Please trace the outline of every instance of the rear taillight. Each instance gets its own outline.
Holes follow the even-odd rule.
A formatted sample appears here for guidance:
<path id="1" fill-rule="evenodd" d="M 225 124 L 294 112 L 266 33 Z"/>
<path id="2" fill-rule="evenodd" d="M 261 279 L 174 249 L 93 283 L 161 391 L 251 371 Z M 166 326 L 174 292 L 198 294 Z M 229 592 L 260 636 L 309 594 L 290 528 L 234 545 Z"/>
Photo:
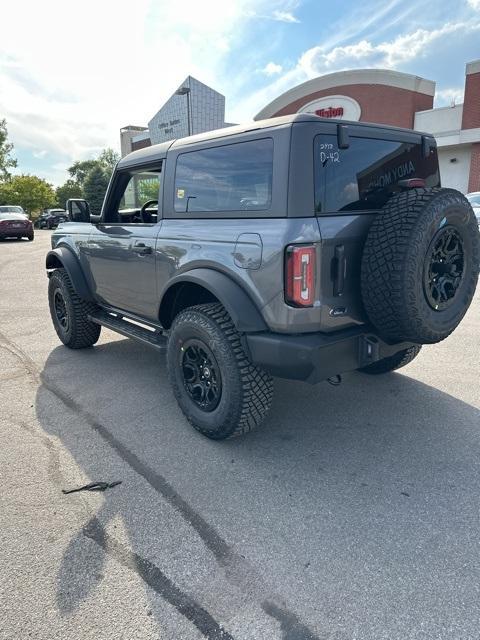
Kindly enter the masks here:
<path id="1" fill-rule="evenodd" d="M 315 279 L 315 266 L 316 258 L 315 247 L 311 245 L 306 246 L 296 245 L 289 245 L 286 250 L 285 281 L 285 292 L 286 302 L 292 306 L 303 307 L 307 307 L 312 306 L 314 301 Z"/>

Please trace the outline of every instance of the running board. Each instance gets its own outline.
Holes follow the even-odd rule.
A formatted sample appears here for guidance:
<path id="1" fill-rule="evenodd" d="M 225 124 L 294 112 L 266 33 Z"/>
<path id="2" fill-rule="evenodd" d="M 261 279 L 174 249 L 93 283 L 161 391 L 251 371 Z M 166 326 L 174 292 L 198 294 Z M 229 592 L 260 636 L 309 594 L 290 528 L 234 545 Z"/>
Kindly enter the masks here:
<path id="1" fill-rule="evenodd" d="M 129 321 L 118 315 L 113 315 L 103 311 L 99 311 L 89 315 L 89 319 L 95 323 L 105 327 L 125 336 L 136 340 L 162 351 L 166 350 L 167 338 L 158 330 L 150 330 L 144 327 Z"/>

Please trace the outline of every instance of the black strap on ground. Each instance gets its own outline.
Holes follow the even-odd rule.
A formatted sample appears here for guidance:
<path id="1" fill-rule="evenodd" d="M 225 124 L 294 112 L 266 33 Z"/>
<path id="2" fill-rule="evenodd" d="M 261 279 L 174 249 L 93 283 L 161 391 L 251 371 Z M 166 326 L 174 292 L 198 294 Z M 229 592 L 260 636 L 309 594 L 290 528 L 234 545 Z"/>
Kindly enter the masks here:
<path id="1" fill-rule="evenodd" d="M 115 481 L 110 483 L 106 482 L 92 482 L 80 487 L 75 488 L 66 490 L 62 489 L 62 494 L 68 494 L 85 490 L 88 491 L 104 491 L 109 488 L 112 488 L 122 483 L 119 481 Z"/>

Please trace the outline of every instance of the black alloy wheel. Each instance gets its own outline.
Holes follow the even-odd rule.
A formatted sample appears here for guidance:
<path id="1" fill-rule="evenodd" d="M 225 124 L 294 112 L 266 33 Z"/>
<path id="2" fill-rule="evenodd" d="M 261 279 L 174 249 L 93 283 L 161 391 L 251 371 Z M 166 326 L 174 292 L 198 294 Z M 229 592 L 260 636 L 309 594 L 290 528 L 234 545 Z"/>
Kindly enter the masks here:
<path id="1" fill-rule="evenodd" d="M 218 405 L 220 401 L 222 393 L 222 380 L 220 370 L 214 355 L 207 345 L 201 339 L 190 339 L 185 342 L 180 351 L 180 364 L 183 375 L 184 388 L 191 399 L 202 411 L 209 412 L 213 411 Z"/>
<path id="2" fill-rule="evenodd" d="M 54 309 L 56 317 L 58 323 L 65 333 L 68 331 L 69 325 L 69 317 L 67 307 L 61 290 L 57 289 L 54 293 Z"/>
<path id="3" fill-rule="evenodd" d="M 457 292 L 463 280 L 465 260 L 464 251 L 464 244 L 460 234 L 452 225 L 446 225 L 437 232 L 432 241 L 426 257 L 424 271 L 424 291 L 430 307 L 436 311 L 442 311 L 448 308 L 453 302 Z"/>

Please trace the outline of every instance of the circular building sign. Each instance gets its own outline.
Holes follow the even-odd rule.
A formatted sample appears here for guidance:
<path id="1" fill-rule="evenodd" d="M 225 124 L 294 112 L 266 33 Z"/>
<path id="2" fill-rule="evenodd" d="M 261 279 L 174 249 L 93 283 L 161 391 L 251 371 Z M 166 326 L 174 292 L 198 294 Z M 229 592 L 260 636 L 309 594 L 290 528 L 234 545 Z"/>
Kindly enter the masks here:
<path id="1" fill-rule="evenodd" d="M 333 95 L 316 99 L 306 104 L 299 109 L 297 113 L 307 113 L 323 117 L 359 121 L 361 114 L 361 107 L 357 101 L 347 96 L 337 95 Z"/>

